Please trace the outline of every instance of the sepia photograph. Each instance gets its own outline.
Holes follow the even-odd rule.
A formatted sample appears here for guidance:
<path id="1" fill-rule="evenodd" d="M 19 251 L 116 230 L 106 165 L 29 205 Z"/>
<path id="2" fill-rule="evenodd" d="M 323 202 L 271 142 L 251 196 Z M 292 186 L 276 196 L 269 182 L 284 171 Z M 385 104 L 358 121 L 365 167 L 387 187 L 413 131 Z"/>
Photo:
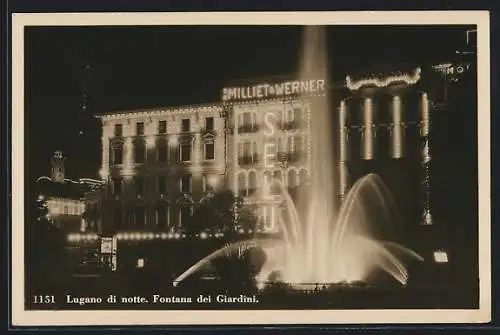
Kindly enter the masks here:
<path id="1" fill-rule="evenodd" d="M 477 323 L 490 321 L 490 198 L 489 24 L 487 12 L 420 12 L 228 13 L 201 13 L 15 14 L 13 18 L 13 57 L 12 164 L 13 218 L 11 229 L 13 322 L 22 325 L 106 325 L 332 323 Z"/>

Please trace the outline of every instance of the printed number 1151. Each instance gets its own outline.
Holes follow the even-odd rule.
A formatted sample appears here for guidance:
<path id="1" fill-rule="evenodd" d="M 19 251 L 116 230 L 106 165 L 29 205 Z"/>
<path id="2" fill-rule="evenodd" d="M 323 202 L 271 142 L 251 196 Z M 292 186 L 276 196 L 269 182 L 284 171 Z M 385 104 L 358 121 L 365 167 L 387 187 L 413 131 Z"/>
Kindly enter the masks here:
<path id="1" fill-rule="evenodd" d="M 51 304 L 55 303 L 55 297 L 52 295 L 37 295 L 33 296 L 33 303 L 40 304 Z"/>

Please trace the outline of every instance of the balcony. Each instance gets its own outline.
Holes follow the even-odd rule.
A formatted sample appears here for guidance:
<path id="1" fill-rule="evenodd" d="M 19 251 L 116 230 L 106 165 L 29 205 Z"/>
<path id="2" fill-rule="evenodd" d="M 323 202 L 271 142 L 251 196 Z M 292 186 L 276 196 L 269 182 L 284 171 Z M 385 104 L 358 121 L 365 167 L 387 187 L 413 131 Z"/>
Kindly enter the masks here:
<path id="1" fill-rule="evenodd" d="M 290 122 L 285 122 L 280 124 L 280 129 L 284 131 L 298 129 L 301 127 L 301 123 L 298 121 L 288 121 Z"/>
<path id="2" fill-rule="evenodd" d="M 252 154 L 238 157 L 238 164 L 241 166 L 248 165 L 252 165 L 258 163 L 258 156 L 255 152 L 255 154 Z"/>
<path id="3" fill-rule="evenodd" d="M 300 160 L 304 155 L 304 153 L 300 151 L 295 151 L 293 152 L 279 152 L 278 155 L 278 161 L 282 163 L 286 163 L 284 162 L 290 163 L 294 163 Z"/>
<path id="4" fill-rule="evenodd" d="M 253 124 L 243 124 L 242 126 L 238 127 L 238 133 L 255 133 L 255 132 L 259 131 L 260 128 L 259 125 Z"/>

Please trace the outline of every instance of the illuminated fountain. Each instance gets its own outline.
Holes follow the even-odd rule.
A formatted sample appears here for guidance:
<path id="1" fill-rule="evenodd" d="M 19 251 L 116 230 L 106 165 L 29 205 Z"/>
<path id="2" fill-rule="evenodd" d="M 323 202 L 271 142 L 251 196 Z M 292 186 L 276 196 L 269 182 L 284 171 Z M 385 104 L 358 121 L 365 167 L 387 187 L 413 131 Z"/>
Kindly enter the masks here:
<path id="1" fill-rule="evenodd" d="M 402 260 L 407 259 L 423 260 L 416 253 L 395 243 L 382 240 L 381 237 L 398 222 L 398 215 L 390 194 L 381 179 L 376 174 L 369 174 L 356 181 L 346 195 L 338 211 L 335 204 L 335 172 L 338 167 L 335 163 L 332 118 L 327 95 L 314 98 L 310 127 L 311 140 L 310 165 L 311 177 L 309 189 L 305 194 L 299 194 L 298 202 L 307 204 L 307 217 L 302 220 L 288 192 L 279 180 L 273 180 L 269 186 L 279 186 L 287 208 L 278 219 L 281 237 L 277 240 L 258 238 L 239 242 L 223 247 L 199 261 L 173 281 L 176 285 L 214 259 L 231 253 L 242 248 L 259 247 L 265 251 L 266 259 L 256 279 L 261 288 L 270 282 L 285 282 L 298 289 L 311 284 L 329 285 L 337 283 L 370 282 L 377 273 L 382 272 L 387 273 L 403 285 L 407 284 L 408 272 Z M 327 76 L 326 52 L 322 27 L 307 27 L 305 33 L 303 62 L 301 72 L 302 79 L 323 78 Z"/>

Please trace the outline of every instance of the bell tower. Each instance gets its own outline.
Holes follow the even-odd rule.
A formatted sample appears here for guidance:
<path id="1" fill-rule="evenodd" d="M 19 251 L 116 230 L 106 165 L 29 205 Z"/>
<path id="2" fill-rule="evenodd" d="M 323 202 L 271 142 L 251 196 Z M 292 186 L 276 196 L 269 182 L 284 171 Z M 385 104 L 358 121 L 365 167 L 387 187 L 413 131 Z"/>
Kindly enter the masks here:
<path id="1" fill-rule="evenodd" d="M 52 174 L 51 176 L 53 181 L 58 182 L 64 182 L 65 175 L 64 162 L 65 158 L 62 153 L 61 151 L 55 151 L 51 160 L 52 164 Z"/>

